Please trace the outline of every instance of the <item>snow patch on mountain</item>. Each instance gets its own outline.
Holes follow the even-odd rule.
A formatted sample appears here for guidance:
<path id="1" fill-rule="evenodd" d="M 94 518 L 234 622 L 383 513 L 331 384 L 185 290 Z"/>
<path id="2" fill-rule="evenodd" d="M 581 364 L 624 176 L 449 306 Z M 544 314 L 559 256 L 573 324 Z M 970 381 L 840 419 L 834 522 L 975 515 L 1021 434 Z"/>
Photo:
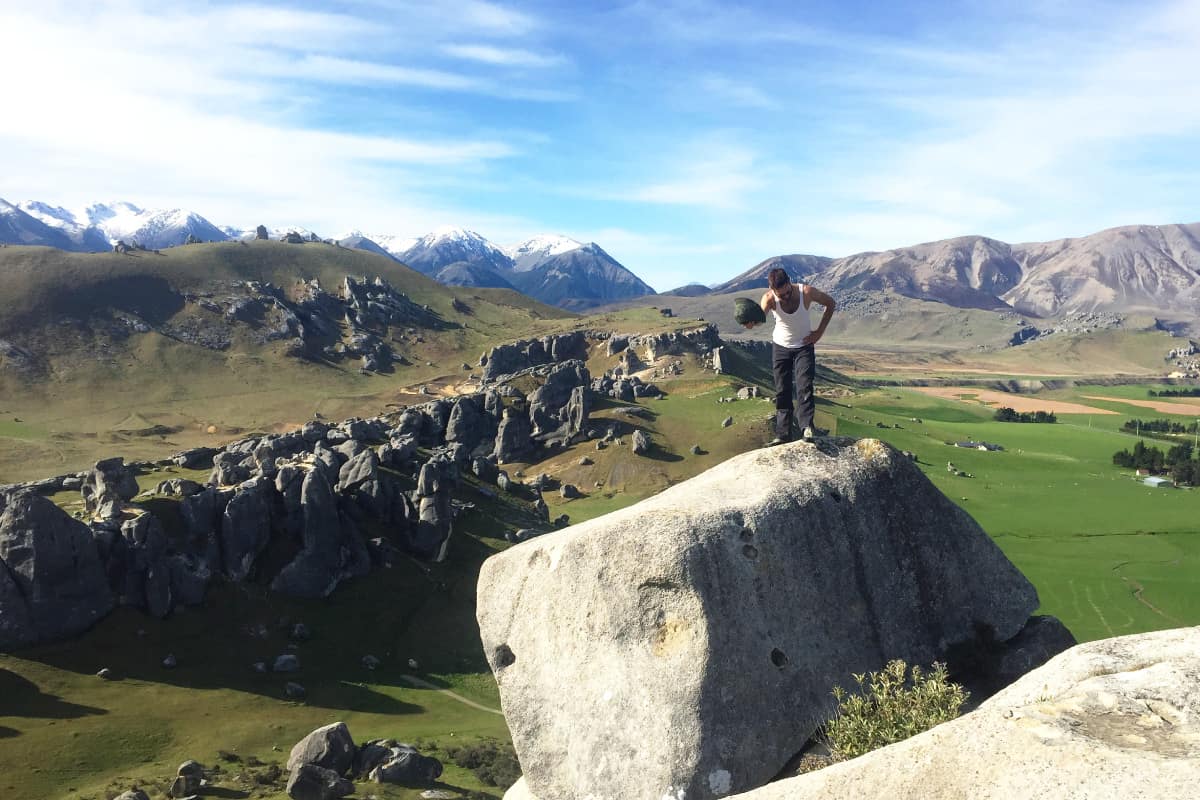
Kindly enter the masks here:
<path id="1" fill-rule="evenodd" d="M 516 245 L 506 248 L 505 251 L 512 260 L 516 271 L 521 272 L 532 270 L 552 257 L 583 248 L 584 244 L 567 236 L 555 234 L 540 234 Z"/>

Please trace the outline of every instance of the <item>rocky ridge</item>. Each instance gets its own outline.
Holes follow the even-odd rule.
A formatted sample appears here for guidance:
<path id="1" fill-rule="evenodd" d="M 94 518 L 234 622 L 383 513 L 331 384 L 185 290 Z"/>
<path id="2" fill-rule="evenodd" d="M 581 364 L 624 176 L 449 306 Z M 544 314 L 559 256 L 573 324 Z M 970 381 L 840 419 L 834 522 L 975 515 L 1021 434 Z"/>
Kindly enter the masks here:
<path id="1" fill-rule="evenodd" d="M 500 468 L 507 463 L 538 459 L 539 453 L 589 439 L 612 439 L 613 432 L 588 424 L 596 394 L 627 400 L 661 395 L 661 389 L 632 373 L 665 356 L 693 353 L 705 358 L 719 340 L 712 325 L 630 337 L 597 331 L 579 331 L 495 346 L 480 358 L 483 376 L 475 392 L 436 399 L 370 419 L 353 418 L 334 424 L 316 419 L 291 432 L 239 439 L 225 445 L 183 451 L 162 462 L 127 465 L 121 457 L 101 460 L 90 471 L 0 487 L 0 605 L 5 611 L 0 650 L 80 633 L 116 605 L 134 606 L 161 618 L 179 606 L 199 604 L 212 581 L 267 583 L 278 592 L 304 597 L 327 597 L 342 581 L 363 575 L 403 553 L 427 560 L 445 559 L 459 503 L 452 498 L 464 473 L 529 500 L 539 521 L 513 538 L 524 539 L 550 529 L 548 510 L 540 495 L 545 483 L 521 484 Z M 351 331 L 376 330 L 426 312 L 380 281 L 345 280 L 340 298 L 327 294 L 313 281 L 294 299 L 285 301 L 272 286 L 246 284 L 230 295 L 197 296 L 194 302 L 211 304 L 223 318 L 258 319 L 279 311 L 279 334 L 318 343 L 334 313 L 340 311 Z M 139 493 L 136 473 L 172 467 L 210 470 L 206 482 L 169 478 L 148 492 Z M 140 504 L 147 494 L 177 500 L 180 523 L 171 526 Z M 592 347 L 621 356 L 619 366 L 593 379 L 585 364 Z M 85 509 L 76 520 L 43 496 L 78 490 Z M 363 353 L 364 367 L 382 368 L 377 351 Z M 57 544 L 42 548 L 48 530 Z M 663 369 L 679 370 L 675 360 Z"/>
<path id="2" fill-rule="evenodd" d="M 198 604 L 212 580 L 267 582 L 276 590 L 298 597 L 326 597 L 344 580 L 362 575 L 404 553 L 432 561 L 445 559 L 458 506 L 452 494 L 465 470 L 492 484 L 502 480 L 497 464 L 587 434 L 589 376 L 579 359 L 542 366 L 544 385 L 527 398 L 513 387 L 501 385 L 468 395 L 438 399 L 382 417 L 331 424 L 315 419 L 294 432 L 242 439 L 221 447 L 185 451 L 162 463 L 137 467 L 212 468 L 206 484 L 180 479 L 164 480 L 152 494 L 177 498 L 182 527 L 169 531 L 158 517 L 133 502 L 139 493 L 132 469 L 120 457 L 99 462 L 91 471 L 0 488 L 0 606 L 4 611 L 0 650 L 79 633 L 118 604 L 134 606 L 161 618 L 178 606 Z M 80 522 L 41 495 L 78 489 L 86 506 Z M 504 485 L 537 501 L 538 493 L 504 477 Z M 285 553 L 281 567 L 271 568 L 264 553 Z M 367 529 L 386 533 L 369 537 Z"/>

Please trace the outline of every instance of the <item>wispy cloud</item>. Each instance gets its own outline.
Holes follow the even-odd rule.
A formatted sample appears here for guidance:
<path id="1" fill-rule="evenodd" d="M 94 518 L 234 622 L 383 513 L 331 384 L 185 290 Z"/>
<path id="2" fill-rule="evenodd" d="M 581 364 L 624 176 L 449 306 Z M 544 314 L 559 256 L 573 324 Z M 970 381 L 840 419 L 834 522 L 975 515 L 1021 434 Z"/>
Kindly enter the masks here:
<path id="1" fill-rule="evenodd" d="M 503 48 L 490 45 L 470 44 L 452 44 L 443 46 L 442 51 L 455 58 L 495 65 L 506 66 L 543 68 L 561 65 L 567 61 L 563 56 L 542 54 L 520 48 Z"/>
<path id="2" fill-rule="evenodd" d="M 678 154 L 666 161 L 662 176 L 622 194 L 622 198 L 638 202 L 700 207 L 721 210 L 743 207 L 748 193 L 763 185 L 764 181 L 758 171 L 756 154 L 750 148 L 726 142 L 724 135 L 687 144 L 676 149 Z"/>
<path id="3" fill-rule="evenodd" d="M 773 110 L 780 107 L 779 102 L 762 89 L 749 83 L 738 81 L 719 75 L 710 75 L 700 79 L 700 88 L 715 101 L 737 107 Z"/>

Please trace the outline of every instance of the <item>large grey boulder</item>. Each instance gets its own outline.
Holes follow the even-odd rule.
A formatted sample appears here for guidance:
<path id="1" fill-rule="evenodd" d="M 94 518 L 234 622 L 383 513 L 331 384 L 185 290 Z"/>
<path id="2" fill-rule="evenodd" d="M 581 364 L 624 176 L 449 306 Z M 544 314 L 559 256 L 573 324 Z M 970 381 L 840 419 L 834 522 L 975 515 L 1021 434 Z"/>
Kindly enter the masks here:
<path id="1" fill-rule="evenodd" d="M 457 400 L 448 419 L 445 435 L 446 443 L 460 444 L 473 449 L 484 439 L 489 436 L 491 425 L 488 417 L 482 412 L 474 398 L 464 396 Z"/>
<path id="2" fill-rule="evenodd" d="M 533 436 L 537 437 L 562 433 L 569 423 L 571 415 L 568 408 L 575 390 L 578 386 L 586 391 L 590 383 L 590 376 L 586 367 L 581 360 L 569 360 L 550 370 L 545 383 L 531 394 L 529 400 L 529 413 Z M 586 409 L 579 409 L 576 413 L 582 412 L 582 424 L 575 430 L 576 434 L 586 421 Z"/>
<path id="3" fill-rule="evenodd" d="M 119 588 L 122 602 L 143 609 L 155 617 L 162 618 L 169 614 L 174 605 L 170 564 L 167 560 L 168 540 L 159 520 L 152 513 L 144 512 L 126 520 L 122 525 L 121 531 L 124 547 L 120 549 L 124 557 L 124 580 Z M 113 574 L 114 565 L 110 558 L 109 575 Z"/>
<path id="4" fill-rule="evenodd" d="M 521 460 L 533 447 L 530 421 L 526 410 L 522 406 L 514 405 L 504 409 L 495 441 L 494 453 L 497 463 L 503 464 Z"/>
<path id="5" fill-rule="evenodd" d="M 357 528 L 340 514 L 337 501 L 323 469 L 311 469 L 303 478 L 300 503 L 303 547 L 293 560 L 282 569 L 272 582 L 272 589 L 294 596 L 314 598 L 327 596 L 346 578 L 364 575 L 370 570 L 370 556 Z"/>
<path id="6" fill-rule="evenodd" d="M 452 488 L 457 484 L 457 469 L 453 462 L 444 456 L 435 456 L 422 466 L 418 478 L 418 485 L 416 490 L 418 517 L 415 529 L 411 531 L 408 547 L 416 556 L 440 562 L 445 559 L 452 531 L 453 515 L 451 501 Z"/>
<path id="7" fill-rule="evenodd" d="M 0 649 L 5 651 L 29 644 L 72 636 L 87 629 L 111 610 L 114 602 L 97 547 L 89 528 L 40 495 L 26 494 L 9 498 L 0 519 Z"/>
<path id="8" fill-rule="evenodd" d="M 530 789 L 542 800 L 574 798 L 711 798 L 760 786 L 777 773 L 832 712 L 831 687 L 851 684 L 851 674 L 880 668 L 893 657 L 925 665 L 983 636 L 1002 643 L 1017 634 L 1039 602 L 1035 590 L 971 518 L 941 494 L 909 460 L 877 440 L 826 439 L 818 446 L 800 443 L 743 454 L 636 505 L 509 549 L 485 561 L 479 578 L 477 613 L 483 645 L 496 676 L 508 725 Z"/>
<path id="9" fill-rule="evenodd" d="M 271 481 L 261 480 L 242 484 L 228 501 L 223 514 L 221 529 L 221 545 L 226 576 L 235 581 L 245 580 L 252 574 L 258 555 L 266 548 L 270 538 L 270 494 L 273 488 Z"/>
<path id="10" fill-rule="evenodd" d="M 331 770 L 340 775 L 344 775 L 354 765 L 356 750 L 351 734 L 344 722 L 336 722 L 321 727 L 314 730 L 292 747 L 286 766 L 287 770 L 293 772 L 302 764 L 310 764 Z"/>
<path id="11" fill-rule="evenodd" d="M 354 794 L 354 786 L 352 782 L 339 776 L 336 772 L 310 764 L 303 764 L 290 774 L 286 789 L 288 796 L 295 800 L 333 800 Z"/>
<path id="12" fill-rule="evenodd" d="M 861 798 L 919 798 L 930 800 L 1010 800 L 1110 798 L 1144 798 L 1148 800 L 1190 800 L 1196 797 L 1200 768 L 1200 626 L 1090 642 L 1070 649 L 989 699 L 973 712 L 907 740 L 860 757 L 737 796 L 746 800 L 857 800 Z"/>

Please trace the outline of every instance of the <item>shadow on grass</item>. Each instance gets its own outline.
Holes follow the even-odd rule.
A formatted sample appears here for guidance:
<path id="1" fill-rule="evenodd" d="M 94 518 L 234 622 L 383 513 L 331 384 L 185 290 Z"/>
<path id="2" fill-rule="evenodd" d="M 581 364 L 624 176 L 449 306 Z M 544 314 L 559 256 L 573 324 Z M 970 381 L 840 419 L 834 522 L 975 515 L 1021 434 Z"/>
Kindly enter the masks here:
<path id="1" fill-rule="evenodd" d="M 231 798 L 246 798 L 251 796 L 249 792 L 217 786 L 206 786 L 203 791 L 203 796 L 208 797 Z"/>
<path id="2" fill-rule="evenodd" d="M 45 693 L 33 682 L 8 670 L 0 669 L 0 697 L 4 697 L 4 706 L 6 715 L 48 719 L 67 719 L 106 714 L 107 710 L 68 702 L 55 695 Z M 18 731 L 0 727 L 0 737 L 20 735 Z M 3 731 L 11 731 L 8 735 Z"/>
<path id="3" fill-rule="evenodd" d="M 650 450 L 642 456 L 651 460 L 669 463 L 683 461 L 683 456 L 652 446 Z"/>
<path id="4" fill-rule="evenodd" d="M 21 735 L 20 731 L 4 726 L 0 726 L 0 739 L 13 738 Z"/>

